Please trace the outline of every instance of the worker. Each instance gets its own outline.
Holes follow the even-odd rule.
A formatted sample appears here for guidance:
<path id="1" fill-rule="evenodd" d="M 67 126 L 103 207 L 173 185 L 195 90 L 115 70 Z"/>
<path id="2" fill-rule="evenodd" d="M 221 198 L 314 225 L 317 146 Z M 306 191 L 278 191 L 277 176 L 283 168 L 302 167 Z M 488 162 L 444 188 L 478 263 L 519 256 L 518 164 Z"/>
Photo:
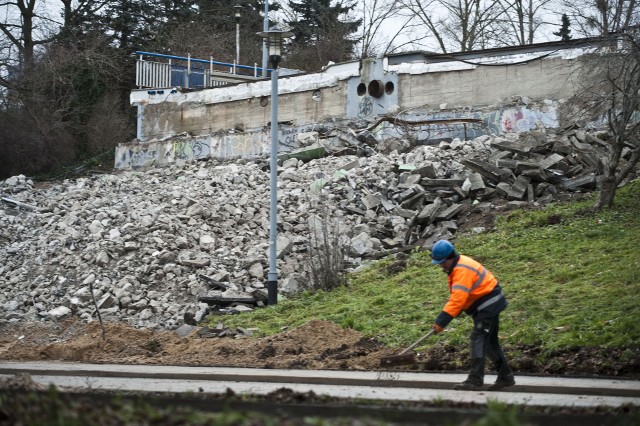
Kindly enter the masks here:
<path id="1" fill-rule="evenodd" d="M 432 264 L 439 265 L 448 276 L 450 295 L 449 299 L 435 321 L 433 328 L 436 333 L 442 332 L 452 320 L 463 311 L 473 318 L 474 324 L 470 337 L 471 366 L 469 376 L 464 382 L 454 385 L 455 390 L 482 390 L 484 382 L 485 358 L 488 357 L 492 361 L 497 372 L 497 381 L 489 387 L 489 390 L 499 390 L 515 384 L 514 375 L 501 348 L 498 335 L 499 327 L 499 314 L 507 307 L 507 302 L 499 284 L 493 274 L 474 259 L 456 252 L 453 244 L 446 240 L 439 240 L 434 245 L 431 252 Z"/>

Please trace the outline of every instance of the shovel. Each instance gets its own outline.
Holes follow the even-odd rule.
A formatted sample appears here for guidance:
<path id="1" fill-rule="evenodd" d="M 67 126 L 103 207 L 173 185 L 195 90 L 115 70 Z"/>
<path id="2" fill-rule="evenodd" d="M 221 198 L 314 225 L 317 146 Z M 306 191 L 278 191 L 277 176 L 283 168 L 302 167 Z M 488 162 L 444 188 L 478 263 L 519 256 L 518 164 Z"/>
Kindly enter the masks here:
<path id="1" fill-rule="evenodd" d="M 406 364 L 413 363 L 415 362 L 415 352 L 407 353 L 410 351 L 431 335 L 435 333 L 435 329 L 431 329 L 428 333 L 424 335 L 414 343 L 410 346 L 405 349 L 398 354 L 381 358 L 380 362 L 380 366 L 386 366 Z"/>

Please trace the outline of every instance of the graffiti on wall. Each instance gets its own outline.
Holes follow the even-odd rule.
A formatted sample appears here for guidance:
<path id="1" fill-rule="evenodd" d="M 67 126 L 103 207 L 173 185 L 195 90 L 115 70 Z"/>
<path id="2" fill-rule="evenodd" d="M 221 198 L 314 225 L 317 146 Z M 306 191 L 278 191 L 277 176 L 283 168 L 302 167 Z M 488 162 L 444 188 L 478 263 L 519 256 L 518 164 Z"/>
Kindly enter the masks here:
<path id="1" fill-rule="evenodd" d="M 291 127 L 283 128 L 281 132 L 279 147 L 279 152 L 289 152 L 301 147 L 300 143 L 298 141 L 298 135 L 304 133 L 312 132 L 318 128 L 314 125 L 305 125 L 307 126 Z"/>
<path id="2" fill-rule="evenodd" d="M 546 105 L 544 110 L 538 109 L 529 109 L 525 106 L 511 107 L 495 111 L 478 111 L 468 112 L 442 111 L 422 114 L 415 112 L 402 118 L 408 121 L 466 118 L 477 118 L 482 120 L 482 124 L 442 123 L 402 128 L 385 122 L 372 131 L 379 137 L 401 137 L 410 132 L 423 142 L 435 142 L 455 139 L 470 140 L 486 134 L 499 135 L 504 133 L 529 131 L 539 127 L 554 128 L 558 126 L 557 105 Z M 116 157 L 115 168 L 122 169 L 144 167 L 169 164 L 178 160 L 189 161 L 206 158 L 255 158 L 269 154 L 271 145 L 270 128 L 242 133 L 204 136 L 195 138 L 161 142 L 123 144 L 116 149 Z M 301 147 L 298 138 L 298 134 L 311 132 L 318 129 L 315 124 L 290 127 L 282 126 L 279 135 L 279 152 L 289 152 Z"/>
<path id="3" fill-rule="evenodd" d="M 137 145 L 123 148 L 119 146 L 116 150 L 115 168 L 118 169 L 134 168 L 154 165 L 158 157 L 157 145 Z"/>
<path id="4" fill-rule="evenodd" d="M 212 136 L 212 147 L 211 156 L 215 158 L 255 158 L 260 156 L 264 153 L 268 151 L 268 141 L 266 141 L 263 132 L 249 132 L 251 133 L 229 134 Z"/>
<path id="5" fill-rule="evenodd" d="M 190 161 L 200 159 L 207 158 L 210 153 L 210 141 L 199 139 L 192 139 L 188 140 L 181 140 L 173 142 L 171 148 L 170 152 L 167 152 L 167 158 L 168 162 L 172 162 L 178 160 Z"/>
<path id="6" fill-rule="evenodd" d="M 414 113 L 409 116 L 402 116 L 404 120 L 410 121 L 433 120 L 453 120 L 459 118 L 473 118 L 482 120 L 482 124 L 462 123 L 442 123 L 402 128 L 402 126 L 380 126 L 376 131 L 380 137 L 389 136 L 401 137 L 410 132 L 423 142 L 434 141 L 452 140 L 456 138 L 463 140 L 470 140 L 485 135 L 499 135 L 514 132 L 523 132 L 533 130 L 539 127 L 554 128 L 558 127 L 557 106 L 545 106 L 545 110 L 535 109 L 529 109 L 525 106 L 519 107 L 512 107 L 500 110 L 488 112 L 475 111 L 471 113 L 467 112 L 444 111 L 420 114 Z"/>
<path id="7" fill-rule="evenodd" d="M 372 114 L 373 110 L 373 102 L 371 98 L 367 96 L 364 96 L 360 101 L 358 107 L 358 117 L 360 118 L 364 118 L 368 117 Z"/>
<path id="8" fill-rule="evenodd" d="M 125 169 L 164 165 L 173 163 L 177 161 L 191 161 L 206 158 L 256 158 L 269 154 L 271 145 L 270 128 L 245 133 L 210 135 L 188 139 L 182 138 L 171 141 L 121 144 L 116 148 L 116 156 L 115 169 Z M 298 134 L 311 132 L 316 129 L 315 124 L 291 127 L 282 126 L 280 131 L 278 152 L 289 152 L 301 147 L 298 138 Z"/>
<path id="9" fill-rule="evenodd" d="M 541 126 L 549 128 L 554 128 L 558 126 L 557 109 L 554 105 L 554 107 L 549 107 L 545 112 L 538 109 L 529 109 L 525 107 L 513 107 L 491 113 L 486 117 L 485 121 L 492 134 L 501 134 L 515 132 L 523 132 L 533 130 Z"/>

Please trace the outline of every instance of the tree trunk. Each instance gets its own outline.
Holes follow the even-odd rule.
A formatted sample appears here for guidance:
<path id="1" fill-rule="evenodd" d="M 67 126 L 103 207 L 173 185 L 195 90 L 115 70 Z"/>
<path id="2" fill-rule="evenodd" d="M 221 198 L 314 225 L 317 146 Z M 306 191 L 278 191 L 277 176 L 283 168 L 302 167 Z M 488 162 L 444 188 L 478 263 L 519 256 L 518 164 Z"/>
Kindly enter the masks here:
<path id="1" fill-rule="evenodd" d="M 594 209 L 599 210 L 612 207 L 614 202 L 617 186 L 617 182 L 615 174 L 611 175 L 604 176 L 601 182 L 600 189 L 597 200 L 594 206 Z"/>

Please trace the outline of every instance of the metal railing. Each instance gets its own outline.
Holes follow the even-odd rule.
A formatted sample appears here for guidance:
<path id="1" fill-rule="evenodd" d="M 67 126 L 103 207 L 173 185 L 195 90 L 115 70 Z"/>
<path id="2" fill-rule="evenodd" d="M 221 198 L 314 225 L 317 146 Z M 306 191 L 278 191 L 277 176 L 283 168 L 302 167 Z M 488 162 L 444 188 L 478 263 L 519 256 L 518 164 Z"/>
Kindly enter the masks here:
<path id="1" fill-rule="evenodd" d="M 194 88 L 204 88 L 224 86 L 236 83 L 247 82 L 262 79 L 263 67 L 242 65 L 234 63 L 227 63 L 210 60 L 196 59 L 190 57 L 183 57 L 138 51 L 136 51 L 136 84 L 140 89 L 147 88 L 166 88 L 171 87 Z M 267 75 L 271 70 L 267 69 Z"/>

